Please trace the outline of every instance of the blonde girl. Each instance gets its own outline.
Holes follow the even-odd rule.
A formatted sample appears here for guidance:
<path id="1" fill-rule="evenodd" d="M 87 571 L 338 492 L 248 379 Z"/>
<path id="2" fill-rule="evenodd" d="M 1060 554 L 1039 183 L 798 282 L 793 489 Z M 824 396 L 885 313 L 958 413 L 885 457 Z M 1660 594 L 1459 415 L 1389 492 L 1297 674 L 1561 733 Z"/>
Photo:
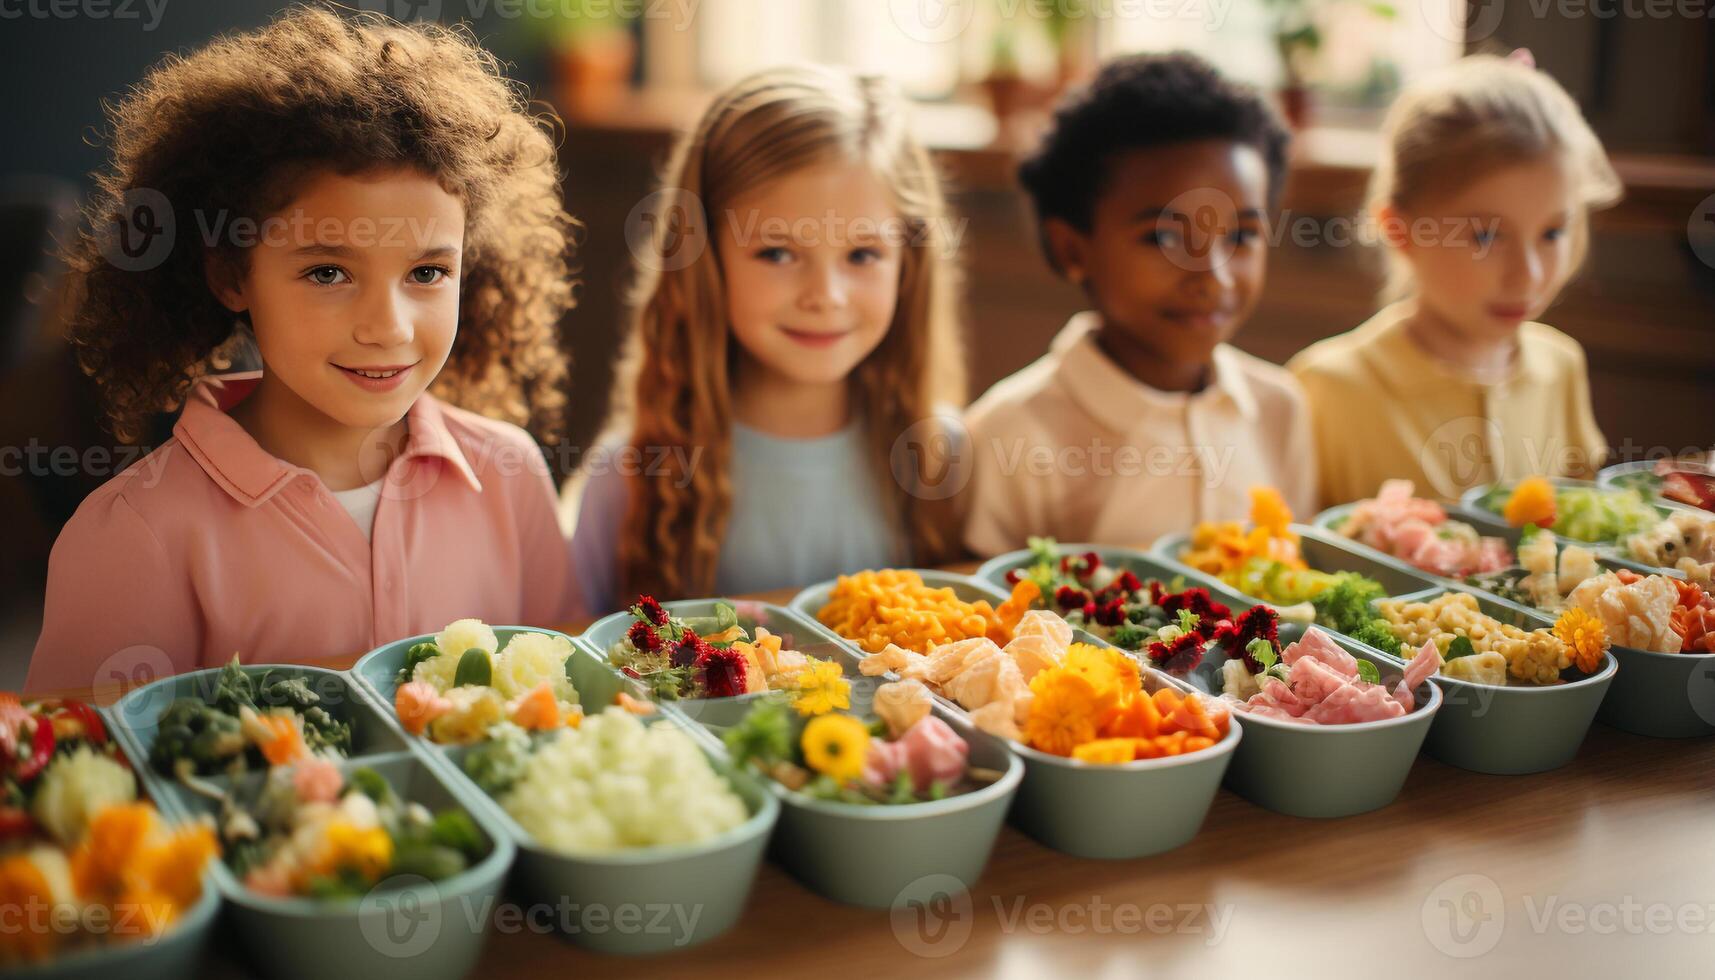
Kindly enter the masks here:
<path id="1" fill-rule="evenodd" d="M 1574 339 L 1538 321 L 1586 257 L 1590 210 L 1616 202 L 1621 187 L 1602 147 L 1570 96 L 1522 52 L 1512 57 L 1472 56 L 1407 87 L 1389 111 L 1383 126 L 1383 151 L 1371 185 L 1370 206 L 1390 267 L 1384 308 L 1362 326 L 1309 347 L 1289 363 L 1310 394 L 1320 460 L 1320 491 L 1325 505 L 1373 495 L 1384 478 L 1409 477 L 1425 493 L 1451 500 L 1471 486 L 1534 474 L 1587 476 L 1601 465 L 1607 446 L 1594 421 L 1584 351 Z"/>
<path id="2" fill-rule="evenodd" d="M 586 602 L 596 612 L 622 607 L 638 592 L 663 598 L 748 592 L 800 584 L 876 565 L 943 561 L 957 546 L 945 466 L 951 455 L 943 413 L 963 403 L 964 373 L 955 317 L 947 207 L 928 153 L 912 136 L 901 100 L 884 80 L 806 67 L 771 70 L 746 78 L 718 96 L 674 153 L 654 203 L 656 237 L 640 255 L 631 332 L 618 374 L 610 434 L 568 488 L 564 507 L 575 516 L 573 551 Z"/>

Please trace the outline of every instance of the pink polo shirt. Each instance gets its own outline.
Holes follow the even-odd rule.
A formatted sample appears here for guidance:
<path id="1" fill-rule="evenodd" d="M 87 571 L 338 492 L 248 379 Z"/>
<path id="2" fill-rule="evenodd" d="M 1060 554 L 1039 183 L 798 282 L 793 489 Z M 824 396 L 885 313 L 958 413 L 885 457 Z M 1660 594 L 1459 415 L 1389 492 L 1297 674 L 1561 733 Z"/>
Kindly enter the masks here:
<path id="1" fill-rule="evenodd" d="M 220 665 L 237 653 L 244 662 L 310 662 L 355 654 L 404 637 L 438 630 L 457 618 L 474 617 L 493 624 L 553 625 L 575 614 L 568 546 L 556 520 L 554 485 L 536 443 L 521 429 L 421 396 L 408 413 L 408 442 L 385 472 L 371 538 L 367 536 L 314 473 L 269 455 L 225 411 L 255 388 L 257 374 L 203 382 L 193 391 L 169 441 L 90 495 L 63 529 L 50 556 L 43 629 L 26 680 L 27 691 L 130 686 L 159 676 Z"/>

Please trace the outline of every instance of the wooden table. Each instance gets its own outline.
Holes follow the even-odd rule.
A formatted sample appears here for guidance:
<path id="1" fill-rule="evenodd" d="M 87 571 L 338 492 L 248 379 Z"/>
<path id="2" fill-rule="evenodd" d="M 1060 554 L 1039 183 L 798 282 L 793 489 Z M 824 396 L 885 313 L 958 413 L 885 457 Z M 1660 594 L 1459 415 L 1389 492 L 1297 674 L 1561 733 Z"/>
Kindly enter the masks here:
<path id="1" fill-rule="evenodd" d="M 489 937 L 479 976 L 647 976 L 703 979 L 726 975 L 872 978 L 1059 975 L 1230 978 L 1481 976 L 1508 977 L 1715 977 L 1715 739 L 1659 740 L 1629 735 L 1597 724 L 1573 764 L 1531 777 L 1468 773 L 1420 756 L 1398 801 L 1370 814 L 1325 821 L 1279 816 L 1222 790 L 1197 838 L 1167 855 L 1117 862 L 1075 859 L 1048 849 L 1005 826 L 984 876 L 965 902 L 954 901 L 935 918 L 842 906 L 813 894 L 773 864 L 764 864 L 738 927 L 708 944 L 645 960 L 598 957 L 555 935 L 515 928 Z M 242 976 L 224 950 L 211 963 L 215 976 Z M 784 591 L 753 597 L 783 603 L 793 593 Z"/>

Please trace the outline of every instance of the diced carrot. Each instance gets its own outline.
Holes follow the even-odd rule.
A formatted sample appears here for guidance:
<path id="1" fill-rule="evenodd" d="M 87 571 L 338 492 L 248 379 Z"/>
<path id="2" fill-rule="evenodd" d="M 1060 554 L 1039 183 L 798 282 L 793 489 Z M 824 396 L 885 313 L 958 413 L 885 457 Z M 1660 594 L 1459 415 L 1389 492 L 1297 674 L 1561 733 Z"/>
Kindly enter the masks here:
<path id="1" fill-rule="evenodd" d="M 615 696 L 615 703 L 629 713 L 636 715 L 650 715 L 655 713 L 656 707 L 651 703 L 634 698 L 622 690 Z"/>
<path id="2" fill-rule="evenodd" d="M 523 729 L 545 731 L 562 727 L 561 712 L 550 683 L 544 681 L 520 697 L 511 709 L 511 721 Z"/>
<path id="3" fill-rule="evenodd" d="M 427 681 L 411 681 L 399 686 L 395 696 L 396 714 L 403 728 L 412 735 L 421 735 L 433 720 L 446 712 L 450 707 L 443 697 Z"/>
<path id="4" fill-rule="evenodd" d="M 1153 695 L 1155 708 L 1163 719 L 1170 717 L 1178 706 L 1181 700 L 1176 691 L 1169 687 L 1164 687 Z"/>
<path id="5" fill-rule="evenodd" d="M 1161 758 L 1163 753 L 1158 742 L 1158 737 L 1150 737 L 1148 738 L 1136 738 L 1132 740 L 1136 760 Z"/>
<path id="6" fill-rule="evenodd" d="M 289 715 L 259 715 L 260 725 L 268 732 L 267 737 L 260 740 L 258 746 L 264 757 L 272 767 L 295 762 L 307 755 L 307 749 L 300 731 Z"/>
<path id="7" fill-rule="evenodd" d="M 1184 753 L 1188 754 L 1203 750 L 1211 747 L 1215 744 L 1215 740 L 1201 736 L 1191 736 L 1186 738 L 1183 748 Z"/>

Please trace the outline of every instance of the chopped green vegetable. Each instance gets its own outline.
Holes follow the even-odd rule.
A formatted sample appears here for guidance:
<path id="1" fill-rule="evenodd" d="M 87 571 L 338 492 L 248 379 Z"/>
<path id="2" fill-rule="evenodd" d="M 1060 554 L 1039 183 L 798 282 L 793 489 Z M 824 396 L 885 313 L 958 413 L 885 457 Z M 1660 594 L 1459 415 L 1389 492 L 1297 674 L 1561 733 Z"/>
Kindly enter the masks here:
<path id="1" fill-rule="evenodd" d="M 1374 600 L 1387 598 L 1387 593 L 1380 583 L 1354 572 L 1334 572 L 1328 585 L 1310 599 L 1316 611 L 1316 619 L 1319 624 L 1342 633 L 1350 633 L 1373 618 L 1371 604 Z"/>
<path id="2" fill-rule="evenodd" d="M 1387 620 L 1378 617 L 1367 620 L 1346 633 L 1350 638 L 1392 655 L 1399 656 L 1402 649 L 1402 643 L 1392 630 Z"/>
<path id="3" fill-rule="evenodd" d="M 793 746 L 792 722 L 785 701 L 777 698 L 763 698 L 723 735 L 723 739 L 735 764 L 742 765 L 754 760 L 766 765 L 781 761 L 791 761 Z"/>
<path id="4" fill-rule="evenodd" d="M 1453 638 L 1444 654 L 1444 660 L 1452 660 L 1462 657 L 1475 655 L 1476 651 L 1472 643 L 1468 637 L 1460 635 Z"/>
<path id="5" fill-rule="evenodd" d="M 441 652 L 438 646 L 433 642 L 423 642 L 412 645 L 406 652 L 404 662 L 396 679 L 398 683 L 402 684 L 412 679 L 417 665 L 439 656 Z"/>
<path id="6" fill-rule="evenodd" d="M 1367 660 L 1358 659 L 1356 663 L 1359 679 L 1372 684 L 1380 684 L 1380 673 L 1375 664 Z"/>
<path id="7" fill-rule="evenodd" d="M 487 739 L 468 752 L 463 763 L 464 770 L 480 788 L 492 796 L 501 795 L 522 778 L 532 747 L 530 737 L 523 729 L 509 723 L 493 726 Z"/>
<path id="8" fill-rule="evenodd" d="M 474 648 L 464 652 L 461 657 L 454 676 L 454 687 L 467 686 L 489 686 L 492 682 L 492 665 L 488 652 L 479 648 Z"/>
<path id="9" fill-rule="evenodd" d="M 1259 637 L 1250 641 L 1246 646 L 1246 652 L 1266 671 L 1278 662 L 1278 655 L 1273 644 L 1266 638 Z"/>

